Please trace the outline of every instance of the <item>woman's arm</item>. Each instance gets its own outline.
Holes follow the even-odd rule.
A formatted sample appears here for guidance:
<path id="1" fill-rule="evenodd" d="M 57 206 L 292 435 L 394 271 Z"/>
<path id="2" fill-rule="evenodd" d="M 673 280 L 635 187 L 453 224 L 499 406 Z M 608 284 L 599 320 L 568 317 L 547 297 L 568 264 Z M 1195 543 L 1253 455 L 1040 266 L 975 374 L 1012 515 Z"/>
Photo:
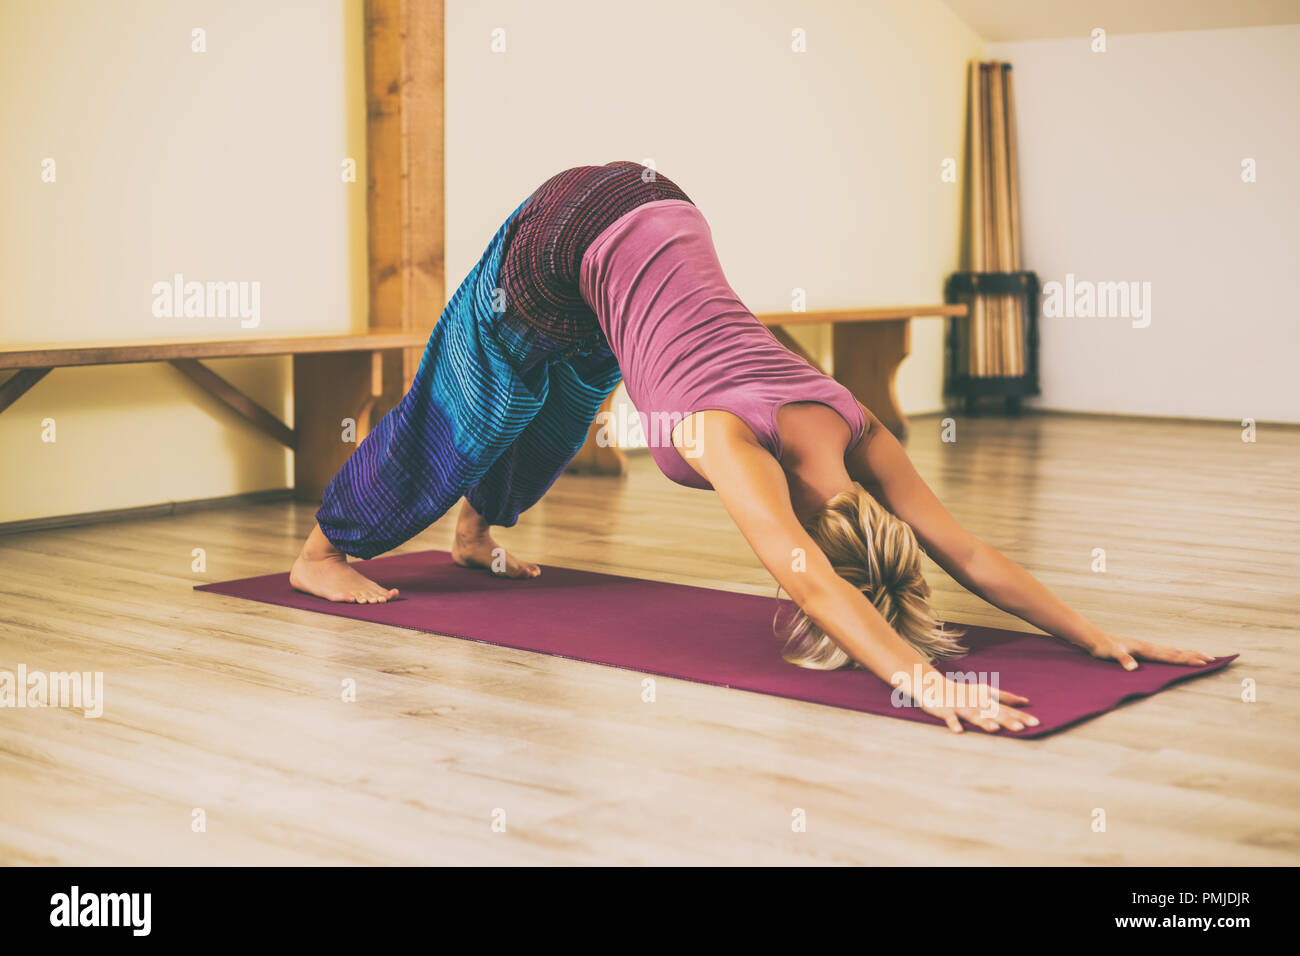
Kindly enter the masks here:
<path id="1" fill-rule="evenodd" d="M 999 608 L 1048 633 L 1068 641 L 1101 658 L 1114 659 L 1130 670 L 1138 667 L 1135 657 L 1199 666 L 1212 660 L 1213 656 L 1119 637 L 1106 633 L 1067 605 L 1016 563 L 975 537 L 958 523 L 920 477 L 897 439 L 864 408 L 870 426 L 867 434 L 845 460 L 851 476 L 876 496 L 886 508 L 911 526 L 929 555 L 960 584 Z"/>
<path id="2" fill-rule="evenodd" d="M 840 577 L 795 517 L 786 478 L 778 462 L 758 444 L 748 429 L 721 413 L 699 425 L 700 468 L 719 495 L 727 511 L 756 554 L 793 601 L 849 655 L 889 685 L 900 688 L 928 712 L 943 719 L 953 731 L 960 732 L 963 719 L 992 732 L 1003 726 L 1016 730 L 1037 723 L 1037 719 L 1006 704 L 1028 704 L 1027 698 L 981 685 L 983 698 L 969 707 L 942 707 L 943 701 L 961 699 L 954 696 L 936 702 L 922 694 L 929 681 L 941 681 L 956 696 L 963 690 L 942 676 L 910 645 L 901 638 L 858 589 Z M 923 686 L 913 686 L 918 666 Z"/>

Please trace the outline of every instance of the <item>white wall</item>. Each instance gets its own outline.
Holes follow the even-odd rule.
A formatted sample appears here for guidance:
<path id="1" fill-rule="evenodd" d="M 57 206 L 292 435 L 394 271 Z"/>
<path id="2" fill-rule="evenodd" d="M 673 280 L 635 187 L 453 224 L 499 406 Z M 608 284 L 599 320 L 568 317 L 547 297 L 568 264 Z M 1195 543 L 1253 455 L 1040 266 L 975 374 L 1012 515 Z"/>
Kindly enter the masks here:
<path id="1" fill-rule="evenodd" d="M 361 1 L 163 0 L 45 0 L 0 3 L 0 303 L 0 345 L 193 337 L 270 336 L 365 327 L 366 307 L 363 30 Z M 167 365 L 56 369 L 0 416 L 0 522 L 287 487 L 291 453 L 249 426 Z M 189 280 L 260 282 L 261 325 L 244 330 L 238 318 L 161 318 L 154 315 L 152 286 L 180 272 Z M 212 367 L 278 415 L 290 417 L 287 358 L 213 361 Z M 346 155 L 359 159 L 358 182 L 341 182 L 341 162 Z M 192 52 L 193 29 L 206 30 L 206 52 Z M 55 160 L 55 181 L 40 178 L 45 158 Z M 54 418 L 56 442 L 42 441 L 46 418 Z"/>
<path id="2" fill-rule="evenodd" d="M 1300 423 L 1300 204 L 1300 25 L 1108 37 L 1106 53 L 1090 53 L 1088 38 L 989 44 L 988 56 L 1014 63 L 1020 143 L 1024 261 L 1046 282 L 1074 274 L 1079 280 L 1151 282 L 1151 323 L 1140 329 L 1124 318 L 1055 318 L 1042 321 L 1042 407 L 1069 410 Z M 1242 183 L 1242 162 L 1254 158 L 1258 182 Z"/>
<path id="3" fill-rule="evenodd" d="M 625 159 L 650 162 L 685 190 L 709 219 L 727 278 L 755 312 L 790 311 L 793 288 L 806 289 L 809 309 L 941 302 L 944 277 L 958 267 L 960 185 L 941 182 L 941 161 L 963 156 L 966 63 L 984 52 L 981 40 L 939 0 L 888 0 L 874 3 L 662 0 L 650 5 L 593 0 L 450 0 L 447 5 L 447 236 L 449 292 L 464 277 L 503 218 L 547 177 L 567 167 Z M 900 398 L 906 410 L 917 412 L 940 408 L 942 322 L 914 322 L 913 355 L 900 372 Z M 790 48 L 794 29 L 806 30 L 807 53 L 797 54 Z M 503 29 L 506 52 L 492 53 L 492 30 Z M 807 345 L 821 352 L 830 337 L 823 331 Z"/>
<path id="4" fill-rule="evenodd" d="M 965 62 L 983 53 L 983 42 L 939 0 L 888 0 L 874 3 L 664 0 L 654 5 L 586 0 L 451 0 L 447 5 L 447 224 L 449 293 L 468 270 L 504 216 L 546 177 L 570 165 L 649 158 L 687 190 L 710 218 L 729 279 L 756 311 L 788 310 L 793 287 L 806 289 L 810 309 L 939 301 L 944 276 L 957 267 L 960 188 L 939 179 L 942 158 L 962 156 Z M 179 271 L 191 279 L 261 281 L 263 334 L 361 328 L 366 311 L 362 0 L 43 0 L 0 7 L 0 345 L 241 334 L 230 319 L 156 319 L 151 313 L 152 284 Z M 166 366 L 150 365 L 57 370 L 0 416 L 0 521 L 192 499 L 286 485 L 290 456 Z M 917 322 L 913 358 L 903 367 L 899 392 L 911 412 L 938 407 L 940 387 L 940 324 Z M 275 358 L 214 362 L 213 367 L 279 415 L 290 416 L 287 363 Z M 360 162 L 358 183 L 340 183 L 339 163 L 347 155 Z M 206 29 L 207 53 L 191 53 L 191 29 Z M 57 183 L 39 181 L 44 157 L 57 160 Z M 790 52 L 794 29 L 807 31 L 807 54 Z M 41 442 L 42 420 L 57 420 L 57 443 Z M 506 29 L 507 53 L 489 50 L 495 27 Z"/>

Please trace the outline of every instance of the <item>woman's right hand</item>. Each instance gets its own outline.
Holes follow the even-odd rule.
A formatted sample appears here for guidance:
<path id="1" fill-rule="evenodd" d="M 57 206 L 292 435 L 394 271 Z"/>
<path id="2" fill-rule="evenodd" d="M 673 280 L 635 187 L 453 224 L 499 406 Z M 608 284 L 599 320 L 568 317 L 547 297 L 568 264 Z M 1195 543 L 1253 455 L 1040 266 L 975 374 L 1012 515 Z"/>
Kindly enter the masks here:
<path id="1" fill-rule="evenodd" d="M 1029 704 L 1029 699 L 985 684 L 957 683 L 945 677 L 941 694 L 937 694 L 929 687 L 923 688 L 921 706 L 924 711 L 943 720 L 954 733 L 964 732 L 963 721 L 993 734 L 1005 728 L 1014 732 L 1039 725 L 1038 719 L 1017 707 Z"/>

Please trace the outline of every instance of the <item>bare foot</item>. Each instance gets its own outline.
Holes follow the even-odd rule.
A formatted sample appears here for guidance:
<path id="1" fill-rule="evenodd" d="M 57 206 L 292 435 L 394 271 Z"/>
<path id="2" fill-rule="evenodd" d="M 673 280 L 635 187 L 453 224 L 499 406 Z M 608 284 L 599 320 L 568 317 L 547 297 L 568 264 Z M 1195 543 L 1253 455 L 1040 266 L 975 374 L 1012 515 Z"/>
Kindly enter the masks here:
<path id="1" fill-rule="evenodd" d="M 334 602 L 367 604 L 372 603 L 384 603 L 399 596 L 399 590 L 381 587 L 357 571 L 349 564 L 345 555 L 332 546 L 317 526 L 313 530 L 290 571 L 290 585 L 296 589 Z"/>
<path id="2" fill-rule="evenodd" d="M 458 521 L 451 551 L 454 562 L 463 567 L 487 569 L 497 576 L 513 578 L 534 578 L 540 575 L 542 569 L 536 564 L 520 561 L 511 555 L 492 538 L 488 528 L 466 502 Z"/>

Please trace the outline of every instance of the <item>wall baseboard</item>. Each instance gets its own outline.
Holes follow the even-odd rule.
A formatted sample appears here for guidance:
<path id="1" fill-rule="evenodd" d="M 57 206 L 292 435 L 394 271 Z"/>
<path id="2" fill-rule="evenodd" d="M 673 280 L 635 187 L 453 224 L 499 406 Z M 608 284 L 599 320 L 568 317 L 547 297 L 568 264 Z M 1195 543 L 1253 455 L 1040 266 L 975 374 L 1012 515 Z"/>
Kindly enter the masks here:
<path id="1" fill-rule="evenodd" d="M 294 488 L 282 488 L 216 497 L 100 511 L 5 522 L 0 522 L 0 536 L 11 534 L 55 529 L 120 521 L 171 516 L 231 506 L 270 503 L 295 500 Z M 1025 415 L 1052 416 L 1195 424 L 1238 424 L 1231 420 L 1188 418 L 1051 409 L 1027 406 L 1024 411 Z M 909 413 L 909 418 L 923 420 L 950 416 L 961 417 L 959 412 L 940 412 Z M 1284 422 L 1259 422 L 1258 425 L 1294 430 L 1300 429 L 1300 425 Z M 643 446 L 622 449 L 626 454 L 637 456 L 648 455 L 649 449 Z"/>
<path id="2" fill-rule="evenodd" d="M 0 522 L 0 535 L 47 530 L 120 521 L 171 516 L 231 506 L 280 502 L 294 499 L 294 490 L 289 488 L 258 491 L 203 499 L 168 502 L 158 504 L 4 522 Z"/>
<path id="3" fill-rule="evenodd" d="M 1026 404 L 1024 411 L 1035 415 L 1080 418 L 1112 419 L 1158 423 L 1220 424 L 1241 426 L 1241 419 L 1191 416 L 1178 416 L 1138 413 L 1065 409 L 1050 408 L 1035 404 Z M 1274 420 L 1256 420 L 1255 425 L 1291 429 L 1300 428 L 1300 422 L 1294 422 Z"/>

